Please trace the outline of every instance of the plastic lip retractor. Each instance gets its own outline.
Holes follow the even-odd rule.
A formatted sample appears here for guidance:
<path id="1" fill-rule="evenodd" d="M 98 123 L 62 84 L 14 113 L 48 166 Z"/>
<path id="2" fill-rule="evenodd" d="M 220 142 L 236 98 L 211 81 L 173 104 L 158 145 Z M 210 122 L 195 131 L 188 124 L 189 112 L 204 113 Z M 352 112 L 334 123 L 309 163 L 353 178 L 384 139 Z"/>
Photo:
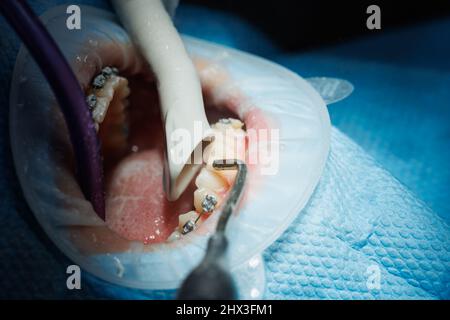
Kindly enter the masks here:
<path id="1" fill-rule="evenodd" d="M 228 245 L 228 241 L 225 234 L 225 230 L 230 217 L 234 213 L 241 198 L 247 173 L 247 166 L 242 160 L 217 160 L 213 162 L 213 168 L 219 170 L 233 170 L 237 169 L 237 173 L 234 184 L 220 214 L 215 234 L 209 239 L 205 256 L 201 262 L 188 276 L 184 281 L 178 293 L 178 299 L 191 299 L 196 300 L 200 299 L 225 300 L 236 299 L 237 295 L 233 280 L 227 269 L 225 256 Z"/>
<path id="2" fill-rule="evenodd" d="M 57 45 L 43 24 L 24 0 L 0 0 L 0 10 L 6 19 L 24 43 L 40 68 L 51 87 L 64 116 L 69 132 L 76 159 L 77 175 L 82 190 L 85 196 L 91 203 L 96 213 L 101 219 L 105 220 L 105 205 L 103 179 L 103 171 L 100 153 L 100 147 L 94 124 L 87 105 L 84 95 L 74 74 Z"/>

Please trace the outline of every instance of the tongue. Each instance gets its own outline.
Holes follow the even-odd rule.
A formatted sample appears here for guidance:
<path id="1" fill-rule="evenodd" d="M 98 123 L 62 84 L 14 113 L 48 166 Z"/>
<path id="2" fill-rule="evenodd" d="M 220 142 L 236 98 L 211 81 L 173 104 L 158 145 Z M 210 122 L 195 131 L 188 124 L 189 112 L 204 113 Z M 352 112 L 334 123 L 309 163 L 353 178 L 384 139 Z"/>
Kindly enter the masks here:
<path id="1" fill-rule="evenodd" d="M 126 239 L 141 241 L 148 244 L 161 242 L 165 241 L 178 225 L 178 215 L 190 211 L 192 207 L 192 196 L 193 188 L 187 190 L 181 198 L 175 202 L 168 202 L 164 193 L 162 182 L 163 162 L 161 150 L 153 149 L 135 153 L 130 155 L 121 161 L 111 174 L 107 187 L 106 198 L 106 221 L 109 227 Z"/>

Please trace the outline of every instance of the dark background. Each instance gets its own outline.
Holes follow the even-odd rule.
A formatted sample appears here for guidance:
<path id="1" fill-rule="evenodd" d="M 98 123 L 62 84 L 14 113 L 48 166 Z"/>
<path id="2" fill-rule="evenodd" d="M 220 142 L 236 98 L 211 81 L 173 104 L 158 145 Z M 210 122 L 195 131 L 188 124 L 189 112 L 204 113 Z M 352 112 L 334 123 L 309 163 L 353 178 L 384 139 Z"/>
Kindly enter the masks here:
<path id="1" fill-rule="evenodd" d="M 284 49 L 290 51 L 343 41 L 353 37 L 367 33 L 382 32 L 402 25 L 413 24 L 440 17 L 450 15 L 450 0 L 410 1 L 391 0 L 387 1 L 371 1 L 367 0 L 349 1 L 300 0 L 294 1 L 222 0 L 218 1 L 204 0 L 183 0 L 183 3 L 198 4 L 213 9 L 233 13 L 249 21 L 266 34 L 279 46 Z M 382 31 L 374 31 L 366 29 L 366 20 L 369 15 L 366 12 L 367 7 L 373 4 L 378 5 L 381 10 Z M 298 29 L 298 36 L 295 35 Z"/>

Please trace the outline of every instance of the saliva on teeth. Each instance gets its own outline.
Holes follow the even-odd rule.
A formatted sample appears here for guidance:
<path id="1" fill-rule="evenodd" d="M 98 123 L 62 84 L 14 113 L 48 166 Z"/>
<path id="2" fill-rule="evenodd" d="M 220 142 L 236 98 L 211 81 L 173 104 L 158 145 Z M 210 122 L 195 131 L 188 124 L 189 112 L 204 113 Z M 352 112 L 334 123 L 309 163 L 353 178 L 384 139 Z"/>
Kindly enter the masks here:
<path id="1" fill-rule="evenodd" d="M 213 160 L 236 159 L 245 160 L 245 144 L 246 134 L 243 129 L 244 123 L 238 119 L 228 118 L 220 120 L 211 126 L 214 133 L 214 141 L 205 148 L 204 153 L 204 160 L 205 164 L 196 177 L 195 184 L 197 188 L 193 193 L 194 210 L 179 215 L 179 223 L 177 228 L 169 237 L 166 241 L 171 242 L 178 240 L 198 227 L 205 219 L 216 211 L 221 205 L 233 183 L 237 172 L 236 170 L 217 170 L 212 167 Z"/>

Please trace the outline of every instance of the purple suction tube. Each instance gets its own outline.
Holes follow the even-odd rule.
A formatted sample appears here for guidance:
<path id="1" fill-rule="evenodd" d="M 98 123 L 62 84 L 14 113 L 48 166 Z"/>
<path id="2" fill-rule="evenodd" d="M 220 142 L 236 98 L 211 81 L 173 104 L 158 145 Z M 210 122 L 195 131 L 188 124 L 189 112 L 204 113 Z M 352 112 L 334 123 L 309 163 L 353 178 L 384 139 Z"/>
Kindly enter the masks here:
<path id="1" fill-rule="evenodd" d="M 77 177 L 84 195 L 91 203 L 95 211 L 101 219 L 105 220 L 105 204 L 103 184 L 103 169 L 99 142 L 91 115 L 81 88 L 74 74 L 54 40 L 36 15 L 24 0 L 0 0 L 0 10 L 6 19 L 24 43 L 45 76 L 50 85 L 62 111 L 68 128 L 75 155 L 77 168 Z"/>

